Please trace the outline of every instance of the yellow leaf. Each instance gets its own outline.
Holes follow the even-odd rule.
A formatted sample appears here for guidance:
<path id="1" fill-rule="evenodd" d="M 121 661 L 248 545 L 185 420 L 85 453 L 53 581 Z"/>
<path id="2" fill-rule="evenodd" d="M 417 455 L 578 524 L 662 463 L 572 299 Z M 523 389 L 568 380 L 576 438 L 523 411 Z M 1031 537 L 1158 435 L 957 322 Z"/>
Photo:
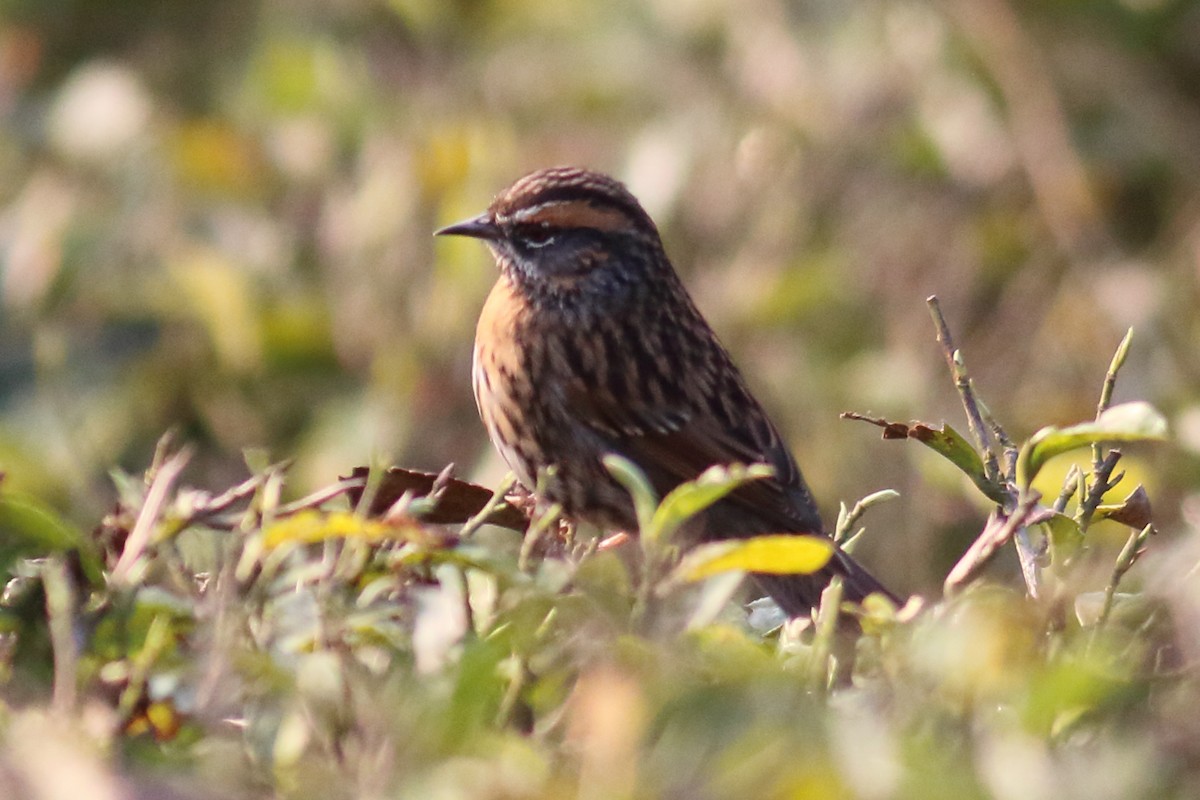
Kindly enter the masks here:
<path id="1" fill-rule="evenodd" d="M 374 542 L 390 539 L 405 539 L 403 528 L 375 520 L 364 519 L 350 512 L 342 511 L 328 513 L 312 510 L 301 512 L 273 523 L 264 530 L 264 545 L 270 549 L 289 542 L 312 543 L 332 538 L 356 538 Z"/>
<path id="2" fill-rule="evenodd" d="M 742 540 L 724 541 L 705 544 L 693 549 L 680 563 L 677 573 L 685 580 L 698 581 L 728 571 L 739 571 L 774 574 L 811 574 L 825 566 L 834 553 L 834 544 L 824 537 L 784 534 L 757 536 Z"/>

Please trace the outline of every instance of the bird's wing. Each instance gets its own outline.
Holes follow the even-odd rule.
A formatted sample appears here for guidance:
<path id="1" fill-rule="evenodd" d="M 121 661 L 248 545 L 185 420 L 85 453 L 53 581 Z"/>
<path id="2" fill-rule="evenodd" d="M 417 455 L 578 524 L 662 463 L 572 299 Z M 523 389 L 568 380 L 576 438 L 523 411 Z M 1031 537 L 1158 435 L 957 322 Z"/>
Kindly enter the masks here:
<path id="1" fill-rule="evenodd" d="M 774 425 L 747 392 L 740 405 L 745 414 L 732 428 L 699 406 L 680 411 L 638 402 L 619 402 L 604 393 L 579 388 L 567 392 L 566 400 L 574 419 L 585 422 L 612 450 L 642 468 L 660 496 L 686 481 L 692 480 L 711 465 L 766 463 L 774 468 L 775 476 L 746 483 L 730 495 L 727 500 L 759 520 L 766 532 L 821 533 L 820 519 L 800 471 Z"/>
<path id="2" fill-rule="evenodd" d="M 608 402 L 602 393 L 568 392 L 568 402 L 577 419 L 584 420 L 612 449 L 641 467 L 660 496 L 715 464 L 766 463 L 776 468 L 775 476 L 743 484 L 709 512 L 713 523 L 702 535 L 718 538 L 772 533 L 824 534 L 816 507 L 796 464 L 774 426 L 752 397 L 746 405 L 748 415 L 760 415 L 756 423 L 742 424 L 731 430 L 706 414 L 670 412 L 644 405 Z M 836 547 L 831 561 L 814 575 L 756 575 L 757 581 L 791 616 L 804 615 L 821 602 L 821 593 L 835 574 L 843 577 L 845 598 L 858 603 L 872 593 L 882 593 L 898 605 L 903 602 L 842 550 Z"/>

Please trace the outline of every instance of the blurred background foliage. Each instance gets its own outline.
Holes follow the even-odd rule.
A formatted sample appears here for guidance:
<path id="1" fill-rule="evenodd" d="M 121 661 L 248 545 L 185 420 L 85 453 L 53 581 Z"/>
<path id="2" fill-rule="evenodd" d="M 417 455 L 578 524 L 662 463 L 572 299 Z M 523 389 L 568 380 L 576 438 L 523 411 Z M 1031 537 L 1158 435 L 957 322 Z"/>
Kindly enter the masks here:
<path id="1" fill-rule="evenodd" d="M 0 457 L 8 488 L 34 493 L 85 528 L 113 501 L 110 468 L 142 469 L 162 431 L 176 425 L 199 447 L 190 482 L 218 490 L 245 476 L 241 450 L 255 446 L 295 461 L 289 492 L 309 491 L 381 452 L 398 464 L 435 470 L 453 460 L 462 475 L 495 484 L 502 472 L 476 419 L 468 383 L 473 322 L 495 272 L 477 242 L 433 242 L 432 229 L 484 208 L 492 194 L 533 167 L 584 163 L 623 178 L 653 214 L 688 285 L 788 435 L 830 519 L 838 502 L 891 486 L 903 496 L 876 515 L 862 553 L 891 582 L 910 591 L 935 586 L 978 527 L 982 509 L 957 475 L 917 448 L 877 442 L 873 429 L 836 419 L 842 409 L 957 423 L 962 415 L 933 337 L 923 298 L 938 293 L 990 408 L 1021 439 L 1041 425 L 1090 418 L 1107 359 L 1128 325 L 1138 330 L 1116 399 L 1149 398 L 1171 417 L 1179 445 L 1125 460 L 1150 487 L 1160 525 L 1169 531 L 1200 504 L 1200 146 L 1200 4 L 1188 0 L 906 1 L 662 0 L 595 3 L 536 0 L 256 0 L 6 0 L 0 35 Z"/>
<path id="2" fill-rule="evenodd" d="M 246 448 L 293 460 L 284 494 L 294 498 L 372 460 L 436 470 L 453 460 L 462 475 L 494 486 L 503 472 L 477 421 L 468 382 L 473 323 L 495 273 L 479 243 L 432 240 L 434 228 L 481 210 L 495 192 L 534 167 L 583 163 L 625 179 L 653 215 L 686 282 L 791 441 L 830 522 L 838 504 L 889 486 L 902 498 L 872 511 L 860 556 L 898 590 L 932 592 L 981 525 L 987 508 L 956 471 L 916 445 L 878 442 L 876 429 L 836 418 L 843 409 L 960 425 L 961 413 L 923 302 L 938 293 L 985 401 L 1018 440 L 1042 426 L 1091 418 L 1108 358 L 1128 327 L 1137 329 L 1115 400 L 1149 399 L 1172 420 L 1170 446 L 1132 449 L 1121 462 L 1153 497 L 1160 536 L 1133 574 L 1170 613 L 1176 650 L 1163 656 L 1153 614 L 1047 638 L 1049 612 L 998 586 L 967 594 L 902 627 L 872 631 L 864 685 L 825 701 L 804 682 L 812 654 L 766 643 L 725 618 L 679 641 L 636 637 L 623 627 L 628 578 L 613 555 L 601 554 L 564 599 L 560 562 L 526 576 L 512 539 L 484 539 L 470 588 L 454 570 L 370 561 L 385 589 L 329 578 L 320 564 L 356 562 L 335 547 L 218 592 L 196 585 L 231 537 L 199 529 L 164 548 L 135 604 L 83 609 L 79 685 L 125 686 L 120 704 L 84 703 L 80 728 L 127 731 L 121 758 L 191 770 L 195 794 L 150 782 L 127 786 L 89 739 L 15 703 L 47 689 L 51 636 L 68 645 L 74 632 L 40 625 L 65 572 L 31 600 L 12 587 L 5 624 L 27 624 L 5 708 L 0 787 L 34 787 L 37 798 L 88 796 L 52 782 L 82 775 L 94 797 L 504 797 L 1071 797 L 1195 796 L 1197 687 L 1185 674 L 1198 659 L 1195 574 L 1200 508 L 1200 3 L 1194 0 L 610 0 L 3 0 L 0 4 L 0 464 L 6 491 L 31 495 L 85 531 L 114 505 L 113 468 L 140 474 L 163 431 L 175 426 L 196 449 L 185 483 L 218 492 L 247 477 Z M 467 592 L 493 597 L 473 639 L 460 612 Z M 1128 531 L 1100 522 L 1094 532 L 1120 546 Z M 136 481 L 123 481 L 124 513 L 138 506 Z M 400 575 L 420 588 L 394 601 Z M 12 666 L 9 640 L 0 636 L 0 665 Z M 176 707 L 197 715 L 179 734 Z M 1012 560 L 995 575 L 1016 586 Z"/>

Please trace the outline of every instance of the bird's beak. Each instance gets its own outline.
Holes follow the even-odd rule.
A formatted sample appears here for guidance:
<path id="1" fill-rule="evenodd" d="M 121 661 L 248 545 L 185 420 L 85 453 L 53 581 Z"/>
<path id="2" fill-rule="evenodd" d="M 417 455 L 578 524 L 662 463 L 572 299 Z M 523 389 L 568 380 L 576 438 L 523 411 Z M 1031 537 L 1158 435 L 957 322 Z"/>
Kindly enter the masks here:
<path id="1" fill-rule="evenodd" d="M 435 236 L 463 236 L 487 240 L 494 240 L 500 237 L 500 229 L 487 213 L 462 221 L 440 229 L 435 232 Z"/>

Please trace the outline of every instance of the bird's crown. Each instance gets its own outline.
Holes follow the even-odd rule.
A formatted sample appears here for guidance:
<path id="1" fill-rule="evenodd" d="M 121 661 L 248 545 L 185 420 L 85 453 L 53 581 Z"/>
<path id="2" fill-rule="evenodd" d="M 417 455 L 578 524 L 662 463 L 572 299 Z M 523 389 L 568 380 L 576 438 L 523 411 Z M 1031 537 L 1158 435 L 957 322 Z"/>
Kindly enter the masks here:
<path id="1" fill-rule="evenodd" d="M 575 167 L 556 167 L 537 171 L 522 178 L 498 195 L 489 208 L 489 214 L 495 222 L 502 225 L 529 226 L 558 229 L 589 229 L 609 233 L 632 233 L 654 229 L 653 223 L 636 199 L 621 182 L 603 174 Z"/>

